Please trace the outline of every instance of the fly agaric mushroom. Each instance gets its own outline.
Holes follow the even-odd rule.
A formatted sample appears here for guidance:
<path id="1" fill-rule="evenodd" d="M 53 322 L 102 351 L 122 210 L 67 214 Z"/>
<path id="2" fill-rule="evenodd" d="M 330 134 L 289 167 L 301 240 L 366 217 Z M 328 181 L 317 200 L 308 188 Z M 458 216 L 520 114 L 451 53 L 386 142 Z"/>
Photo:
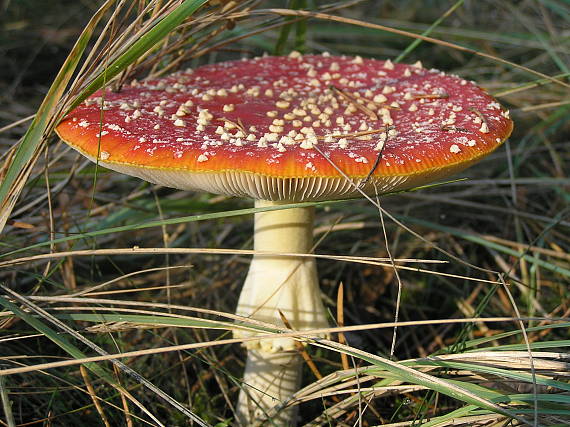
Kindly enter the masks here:
<path id="1" fill-rule="evenodd" d="M 371 194 L 412 188 L 459 172 L 496 149 L 509 135 L 513 127 L 507 111 L 474 83 L 417 64 L 409 65 L 369 59 L 293 53 L 286 57 L 265 57 L 220 63 L 179 72 L 161 79 L 134 83 L 118 92 L 98 92 L 69 114 L 56 129 L 60 137 L 79 152 L 108 168 L 169 187 L 254 198 L 258 207 L 285 203 L 358 197 L 362 192 Z M 305 330 L 327 326 L 327 318 L 319 293 L 315 260 L 310 257 L 281 256 L 276 254 L 310 254 L 312 249 L 313 207 L 260 212 L 255 215 L 254 255 L 237 308 L 237 314 L 282 326 L 279 310 L 294 329 Z M 248 361 L 238 411 L 247 424 L 292 394 L 298 386 L 300 363 L 291 338 L 248 342 Z M 280 424 L 291 423 L 291 411 L 278 420 Z"/>

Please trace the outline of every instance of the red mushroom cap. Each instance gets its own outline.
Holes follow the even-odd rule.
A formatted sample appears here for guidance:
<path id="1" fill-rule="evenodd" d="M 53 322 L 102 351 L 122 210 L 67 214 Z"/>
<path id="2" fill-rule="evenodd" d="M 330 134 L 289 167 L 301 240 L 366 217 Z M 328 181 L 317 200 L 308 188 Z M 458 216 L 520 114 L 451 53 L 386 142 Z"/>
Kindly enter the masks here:
<path id="1" fill-rule="evenodd" d="M 99 91 L 70 113 L 56 128 L 60 137 L 77 150 L 106 167 L 166 186 L 262 199 L 292 201 L 333 199 L 359 196 L 354 185 L 365 179 L 362 189 L 370 193 L 405 189 L 443 178 L 465 168 L 496 149 L 511 133 L 513 125 L 508 114 L 491 96 L 473 83 L 439 71 L 423 69 L 421 64 L 407 65 L 361 58 L 293 54 L 286 57 L 266 57 L 218 63 L 176 73 L 164 78 L 135 83 L 116 92 Z"/>

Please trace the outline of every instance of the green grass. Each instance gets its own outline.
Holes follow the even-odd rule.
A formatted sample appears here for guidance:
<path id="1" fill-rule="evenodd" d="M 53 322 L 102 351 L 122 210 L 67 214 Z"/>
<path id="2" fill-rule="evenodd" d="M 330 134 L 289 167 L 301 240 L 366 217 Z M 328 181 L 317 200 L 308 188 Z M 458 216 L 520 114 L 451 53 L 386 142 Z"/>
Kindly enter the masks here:
<path id="1" fill-rule="evenodd" d="M 325 305 L 336 319 L 338 286 L 343 282 L 346 347 L 334 341 L 301 336 L 324 379 L 316 380 L 308 368 L 294 402 L 301 405 L 302 425 L 448 425 L 452 422 L 566 426 L 570 421 L 570 326 L 570 140 L 568 2 L 562 0 L 510 1 L 364 1 L 357 4 L 292 1 L 289 6 L 297 13 L 307 10 L 336 16 L 321 19 L 270 12 L 268 7 L 285 8 L 288 2 L 240 2 L 234 17 L 217 5 L 195 11 L 202 1 L 186 1 L 167 12 L 138 9 L 115 11 L 116 2 L 97 2 L 108 10 L 54 0 L 52 9 L 39 8 L 37 0 L 4 2 L 0 36 L 1 93 L 0 131 L 0 219 L 4 225 L 0 242 L 0 305 L 0 368 L 11 374 L 0 377 L 0 397 L 4 406 L 0 421 L 9 426 L 30 423 L 58 425 L 191 425 L 235 425 L 233 407 L 239 390 L 245 352 L 231 337 L 233 310 L 248 267 L 253 207 L 250 201 L 162 188 L 91 165 L 53 136 L 53 127 L 68 109 L 112 78 L 124 81 L 206 63 L 292 49 L 417 61 L 475 80 L 510 108 L 516 127 L 507 145 L 457 178 L 470 178 L 381 198 L 386 231 L 392 257 L 421 260 L 399 271 L 401 290 L 397 337 L 391 354 L 399 282 L 390 263 L 371 260 L 388 256 L 377 206 L 367 200 L 315 204 L 317 208 L 319 271 Z M 436 43 L 382 30 L 380 26 L 411 32 L 447 43 Z M 254 323 L 245 325 L 271 335 L 288 331 Z M 340 353 L 348 354 L 351 368 L 343 371 Z M 367 27 L 341 22 L 349 18 L 372 24 Z M 12 127 L 11 123 L 33 114 L 35 119 Z M 130 250 L 134 247 L 156 248 L 155 252 Z"/>

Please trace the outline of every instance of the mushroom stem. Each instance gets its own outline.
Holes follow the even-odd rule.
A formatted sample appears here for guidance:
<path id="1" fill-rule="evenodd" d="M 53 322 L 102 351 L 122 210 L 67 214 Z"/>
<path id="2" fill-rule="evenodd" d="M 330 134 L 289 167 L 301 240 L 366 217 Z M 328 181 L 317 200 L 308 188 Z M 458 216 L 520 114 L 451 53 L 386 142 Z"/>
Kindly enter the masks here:
<path id="1" fill-rule="evenodd" d="M 294 329 L 303 330 L 327 327 L 326 313 L 320 296 L 315 259 L 311 257 L 257 254 L 253 258 L 236 310 L 239 315 L 282 326 L 280 311 Z M 243 424 L 250 425 L 256 420 L 264 418 L 269 409 L 291 396 L 298 388 L 301 362 L 292 338 L 275 338 L 269 340 L 251 341 L 247 343 L 248 358 L 244 375 L 244 385 L 238 403 L 238 413 Z M 313 226 L 314 208 L 308 207 L 255 213 L 255 226 L 254 247 L 255 251 L 289 254 L 304 254 L 311 253 L 313 241 Z M 278 418 L 271 418 L 280 425 L 292 425 L 295 412 L 291 410 L 281 412 Z M 255 207 L 273 206 L 280 203 L 258 200 Z M 244 332 L 237 332 L 235 336 L 244 336 Z"/>

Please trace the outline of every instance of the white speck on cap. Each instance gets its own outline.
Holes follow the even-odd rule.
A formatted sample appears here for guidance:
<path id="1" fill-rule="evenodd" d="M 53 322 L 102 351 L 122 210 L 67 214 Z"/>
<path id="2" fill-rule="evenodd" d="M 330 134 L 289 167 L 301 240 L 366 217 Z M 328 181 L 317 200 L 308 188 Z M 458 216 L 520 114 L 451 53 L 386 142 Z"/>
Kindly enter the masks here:
<path id="1" fill-rule="evenodd" d="M 387 101 L 387 99 L 384 95 L 380 94 L 378 94 L 374 96 L 373 101 L 377 103 L 382 103 Z"/>

